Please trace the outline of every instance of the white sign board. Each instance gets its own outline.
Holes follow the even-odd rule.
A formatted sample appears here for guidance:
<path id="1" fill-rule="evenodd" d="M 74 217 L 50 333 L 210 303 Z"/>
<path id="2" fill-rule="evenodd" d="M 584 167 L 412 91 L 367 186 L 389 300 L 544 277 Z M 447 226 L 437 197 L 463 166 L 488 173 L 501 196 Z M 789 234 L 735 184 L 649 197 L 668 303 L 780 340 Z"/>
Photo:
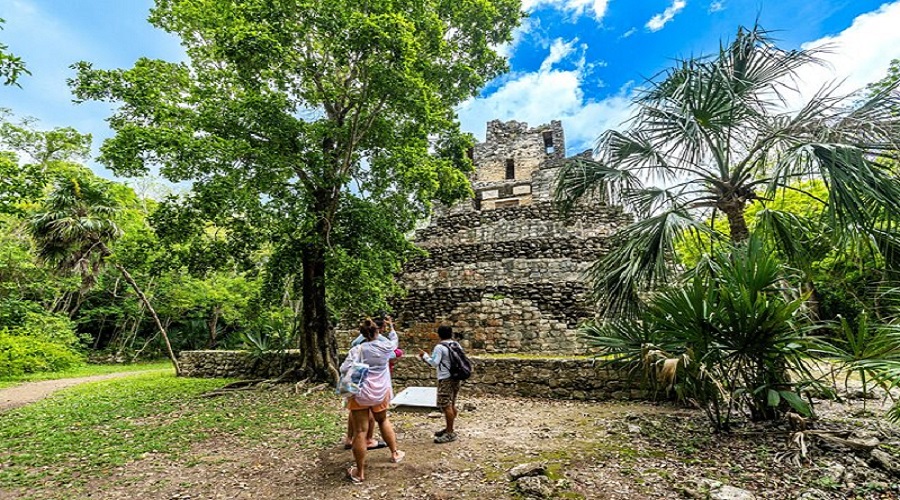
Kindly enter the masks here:
<path id="1" fill-rule="evenodd" d="M 436 408 L 437 391 L 437 387 L 408 387 L 394 397 L 390 404 L 397 406 L 406 406 L 430 408 Z"/>

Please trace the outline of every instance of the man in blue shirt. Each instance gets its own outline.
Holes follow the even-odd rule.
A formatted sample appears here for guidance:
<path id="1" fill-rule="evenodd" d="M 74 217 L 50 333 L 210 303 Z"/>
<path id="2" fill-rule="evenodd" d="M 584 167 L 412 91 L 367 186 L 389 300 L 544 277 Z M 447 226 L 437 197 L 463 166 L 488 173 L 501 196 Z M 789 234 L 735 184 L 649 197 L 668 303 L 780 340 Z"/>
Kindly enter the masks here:
<path id="1" fill-rule="evenodd" d="M 427 363 L 436 368 L 437 378 L 437 405 L 444 415 L 446 424 L 445 429 L 435 432 L 434 443 L 448 443 L 457 440 L 454 423 L 458 413 L 456 405 L 460 382 L 452 378 L 450 372 L 450 351 L 446 344 L 453 341 L 452 326 L 441 325 L 436 332 L 441 340 L 434 348 L 430 356 L 424 351 L 420 350 L 420 357 Z"/>

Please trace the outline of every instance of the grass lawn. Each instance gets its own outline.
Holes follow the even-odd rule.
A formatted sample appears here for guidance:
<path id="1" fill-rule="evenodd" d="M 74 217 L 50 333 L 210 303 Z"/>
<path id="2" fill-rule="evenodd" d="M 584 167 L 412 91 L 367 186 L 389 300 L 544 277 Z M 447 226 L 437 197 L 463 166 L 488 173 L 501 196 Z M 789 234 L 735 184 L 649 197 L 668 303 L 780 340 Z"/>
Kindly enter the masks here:
<path id="1" fill-rule="evenodd" d="M 24 382 L 50 380 L 91 376 L 122 372 L 173 369 L 170 361 L 158 361 L 154 362 L 129 364 L 88 364 L 76 367 L 68 370 L 57 372 L 45 372 L 8 377 L 0 377 L 0 389 L 20 384 Z"/>
<path id="2" fill-rule="evenodd" d="M 37 487 L 45 490 L 65 486 L 78 486 L 108 474 L 110 470 L 148 454 L 161 454 L 175 459 L 193 445 L 215 437 L 226 437 L 241 445 L 252 445 L 262 440 L 278 442 L 277 436 L 285 436 L 285 446 L 301 442 L 309 446 L 335 442 L 341 435 L 341 421 L 337 405 L 328 405 L 326 399 L 330 394 L 314 393 L 308 396 L 295 395 L 284 391 L 249 391 L 218 398 L 198 397 L 203 393 L 222 386 L 228 380 L 176 378 L 172 373 L 160 372 L 85 384 L 62 391 L 47 399 L 3 414 L 0 420 L 0 488 Z"/>

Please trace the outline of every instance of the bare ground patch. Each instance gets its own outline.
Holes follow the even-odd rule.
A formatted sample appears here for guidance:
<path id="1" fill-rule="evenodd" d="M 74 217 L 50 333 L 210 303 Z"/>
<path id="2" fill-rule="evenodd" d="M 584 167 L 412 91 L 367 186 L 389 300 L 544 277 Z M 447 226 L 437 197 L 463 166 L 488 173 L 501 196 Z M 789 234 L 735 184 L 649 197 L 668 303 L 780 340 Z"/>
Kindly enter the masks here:
<path id="1" fill-rule="evenodd" d="M 505 474 L 513 465 L 534 461 L 545 462 L 559 498 L 592 498 L 603 499 L 704 497 L 705 489 L 697 480 L 709 479 L 745 489 L 763 498 L 898 498 L 898 483 L 891 475 L 851 452 L 811 441 L 808 459 L 796 465 L 789 459 L 786 429 L 747 426 L 730 435 L 712 435 L 700 412 L 673 406 L 641 403 L 584 403 L 489 397 L 466 397 L 464 402 L 474 404 L 474 411 L 462 411 L 459 422 L 460 441 L 444 445 L 432 444 L 431 435 L 443 422 L 420 413 L 393 412 L 391 417 L 407 457 L 402 464 L 390 464 L 388 450 L 370 451 L 366 483 L 357 486 L 347 481 L 346 470 L 352 463 L 351 453 L 336 445 L 315 449 L 286 432 L 276 432 L 252 444 L 229 435 L 214 435 L 175 457 L 152 453 L 128 464 L 79 479 L 76 484 L 49 486 L 45 489 L 0 491 L 0 498 L 205 499 L 306 499 L 386 498 L 431 499 L 474 498 L 494 499 L 522 498 Z M 820 425 L 855 429 L 859 434 L 877 436 L 890 453 L 900 450 L 897 430 L 880 419 L 853 416 L 859 406 L 821 405 L 828 418 Z M 343 417 L 334 404 L 309 410 L 331 412 L 339 419 Z"/>

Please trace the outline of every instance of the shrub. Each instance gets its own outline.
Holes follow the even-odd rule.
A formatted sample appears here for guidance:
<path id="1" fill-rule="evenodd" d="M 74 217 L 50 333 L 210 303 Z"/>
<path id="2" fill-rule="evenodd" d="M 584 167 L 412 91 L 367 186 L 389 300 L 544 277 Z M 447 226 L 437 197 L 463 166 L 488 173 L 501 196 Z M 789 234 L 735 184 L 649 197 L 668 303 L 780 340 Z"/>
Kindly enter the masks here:
<path id="1" fill-rule="evenodd" d="M 83 356 L 75 350 L 70 347 L 38 338 L 27 336 L 10 334 L 8 330 L 0 330 L 0 378 L 40 372 L 64 370 L 83 363 Z"/>
<path id="2" fill-rule="evenodd" d="M 700 262 L 683 283 L 665 290 L 652 299 L 640 318 L 611 320 L 601 325 L 590 325 L 583 331 L 591 342 L 616 362 L 642 369 L 651 382 L 661 388 L 675 391 L 680 399 L 700 404 L 717 430 L 728 430 L 735 412 L 747 411 L 754 420 L 775 419 L 783 407 L 789 406 L 804 414 L 809 414 L 810 408 L 798 395 L 797 385 L 791 382 L 788 372 L 808 374 L 802 359 L 807 347 L 800 310 L 804 299 L 790 295 L 784 287 L 784 269 L 777 259 L 758 239 L 751 238 L 748 242 L 729 251 L 721 251 Z"/>
<path id="3" fill-rule="evenodd" d="M 31 373 L 63 370 L 82 363 L 84 359 L 78 350 L 80 342 L 74 328 L 74 324 L 65 316 L 48 312 L 35 303 L 13 299 L 0 300 L 0 378 Z"/>
<path id="4" fill-rule="evenodd" d="M 0 300 L 0 327 L 8 330 L 10 334 L 18 336 L 25 336 L 68 347 L 75 347 L 81 341 L 75 331 L 75 324 L 64 315 L 48 312 L 37 304 L 28 301 L 12 299 Z"/>

